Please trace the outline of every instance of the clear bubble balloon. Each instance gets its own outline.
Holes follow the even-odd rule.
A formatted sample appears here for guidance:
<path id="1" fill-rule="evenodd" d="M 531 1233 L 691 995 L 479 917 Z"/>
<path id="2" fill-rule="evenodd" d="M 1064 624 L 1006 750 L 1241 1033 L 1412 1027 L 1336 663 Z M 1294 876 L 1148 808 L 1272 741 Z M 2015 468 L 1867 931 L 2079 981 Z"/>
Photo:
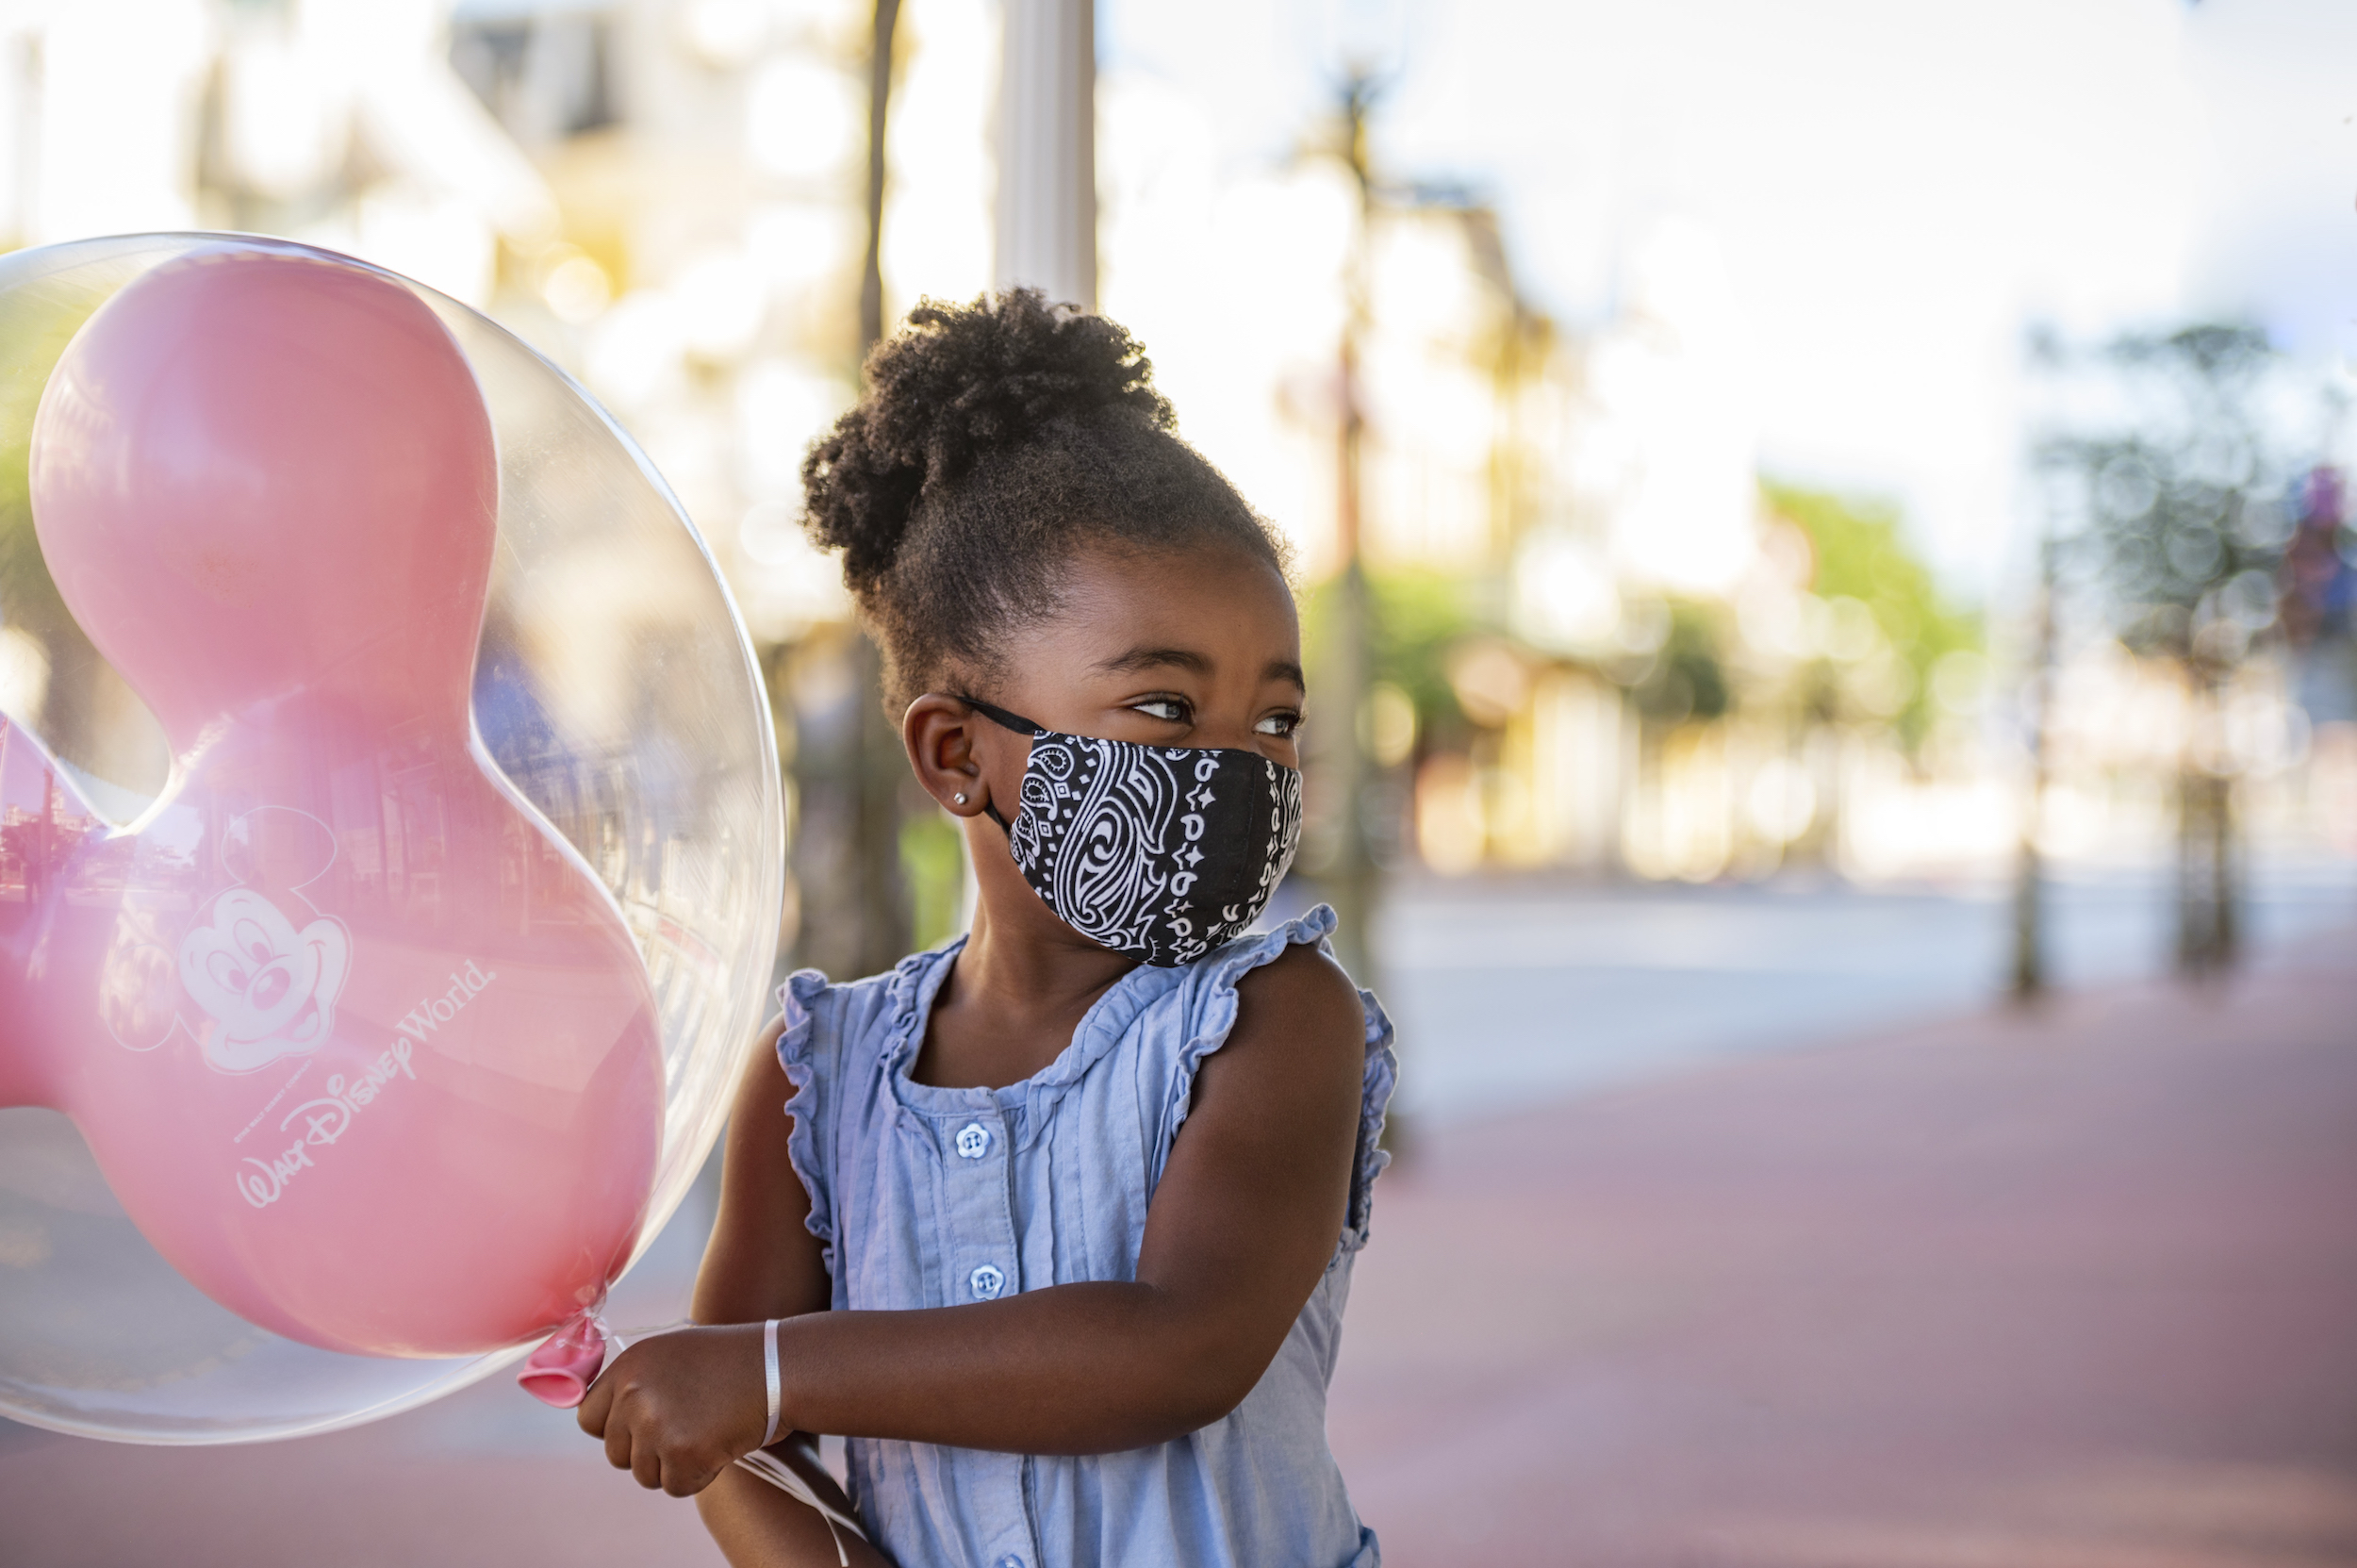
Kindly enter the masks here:
<path id="1" fill-rule="evenodd" d="M 775 750 L 760 672 L 712 559 L 644 456 L 568 377 L 480 314 L 395 275 L 294 243 L 178 234 L 94 240 L 0 256 L 0 1415 L 73 1433 L 157 1444 L 248 1441 L 334 1429 L 410 1408 L 491 1373 L 599 1299 L 676 1209 L 719 1130 L 735 1062 L 765 1001 L 782 902 L 783 827 Z"/>

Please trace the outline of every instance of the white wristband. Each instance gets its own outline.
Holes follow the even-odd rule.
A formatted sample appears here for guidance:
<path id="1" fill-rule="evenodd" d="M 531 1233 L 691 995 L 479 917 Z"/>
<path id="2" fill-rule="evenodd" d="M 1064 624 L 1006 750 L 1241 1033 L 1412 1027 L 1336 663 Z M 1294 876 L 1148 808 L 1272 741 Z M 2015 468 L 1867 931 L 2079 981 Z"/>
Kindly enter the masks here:
<path id="1" fill-rule="evenodd" d="M 777 1337 L 779 1319 L 772 1318 L 766 1321 L 764 1331 L 764 1365 L 766 1384 L 767 1421 L 764 1436 L 759 1446 L 766 1449 L 776 1440 L 781 1415 L 782 1392 Z"/>

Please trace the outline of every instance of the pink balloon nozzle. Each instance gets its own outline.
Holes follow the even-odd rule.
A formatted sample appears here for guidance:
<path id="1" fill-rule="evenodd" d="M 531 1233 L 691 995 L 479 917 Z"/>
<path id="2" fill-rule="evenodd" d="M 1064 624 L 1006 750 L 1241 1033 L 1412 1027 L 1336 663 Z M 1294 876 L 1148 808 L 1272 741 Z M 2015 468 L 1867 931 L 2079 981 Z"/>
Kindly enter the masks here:
<path id="1" fill-rule="evenodd" d="M 569 1319 L 528 1358 L 517 1378 L 519 1386 L 541 1401 L 562 1410 L 580 1406 L 605 1362 L 609 1339 L 595 1314 L 585 1311 Z"/>

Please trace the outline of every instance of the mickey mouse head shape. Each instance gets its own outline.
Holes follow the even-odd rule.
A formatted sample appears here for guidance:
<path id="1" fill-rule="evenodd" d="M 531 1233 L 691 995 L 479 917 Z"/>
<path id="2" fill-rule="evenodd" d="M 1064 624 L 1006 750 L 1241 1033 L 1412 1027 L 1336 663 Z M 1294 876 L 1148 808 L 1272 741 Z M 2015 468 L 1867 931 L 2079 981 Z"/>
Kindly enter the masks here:
<path id="1" fill-rule="evenodd" d="M 596 1303 L 631 1256 L 651 1191 L 664 1101 L 658 1030 L 647 974 L 618 913 L 595 879 L 472 742 L 468 695 L 494 537 L 498 471 L 488 414 L 458 345 L 414 292 L 361 268 L 256 245 L 222 246 L 161 265 L 123 288 L 83 324 L 47 384 L 35 422 L 29 475 L 37 535 L 68 608 L 163 722 L 176 761 L 163 798 L 131 828 L 107 829 L 21 725 L 0 728 L 0 1105 L 49 1105 L 73 1116 L 130 1217 L 175 1268 L 223 1304 L 271 1330 L 328 1349 L 416 1357 L 469 1354 L 517 1343 Z"/>
<path id="2" fill-rule="evenodd" d="M 287 1053 L 307 1050 L 324 1042 L 332 1032 L 333 1009 L 350 963 L 348 931 L 330 916 L 313 919 L 299 932 L 270 899 L 242 886 L 223 892 L 213 900 L 210 922 L 193 925 L 180 943 L 180 981 L 192 1001 L 222 1026 L 206 1039 L 207 1061 L 226 1071 L 251 1071 Z"/>

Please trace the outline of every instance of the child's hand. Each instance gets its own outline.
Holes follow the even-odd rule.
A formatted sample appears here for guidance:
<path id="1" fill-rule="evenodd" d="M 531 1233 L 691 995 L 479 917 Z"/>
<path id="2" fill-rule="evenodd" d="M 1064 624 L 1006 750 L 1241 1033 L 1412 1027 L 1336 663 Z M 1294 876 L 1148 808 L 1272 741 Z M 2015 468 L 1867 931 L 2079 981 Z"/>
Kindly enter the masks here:
<path id="1" fill-rule="evenodd" d="M 603 1439 L 610 1463 L 631 1472 L 642 1486 L 683 1497 L 700 1493 L 737 1458 L 760 1446 L 767 1416 L 759 1326 L 693 1327 L 651 1336 L 630 1346 L 600 1376 L 577 1411 L 582 1430 Z"/>

